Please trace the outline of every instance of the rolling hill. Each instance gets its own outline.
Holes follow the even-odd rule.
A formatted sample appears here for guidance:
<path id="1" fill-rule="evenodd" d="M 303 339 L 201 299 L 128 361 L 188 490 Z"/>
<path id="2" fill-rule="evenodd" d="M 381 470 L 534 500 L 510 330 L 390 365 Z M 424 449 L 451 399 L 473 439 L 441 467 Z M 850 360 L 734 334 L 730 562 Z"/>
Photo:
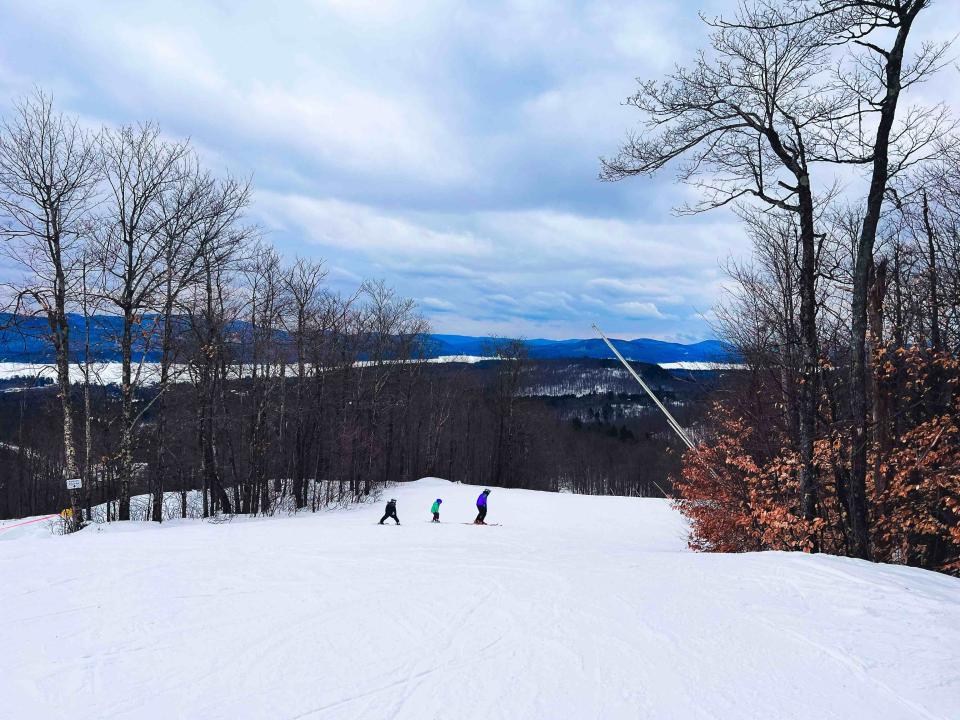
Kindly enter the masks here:
<path id="1" fill-rule="evenodd" d="M 612 340 L 618 349 L 627 359 L 650 363 L 699 362 L 730 362 L 735 360 L 731 349 L 715 339 L 692 344 L 683 344 L 643 338 L 629 340 Z M 40 318 L 15 317 L 8 314 L 0 314 L 0 362 L 50 362 L 53 358 L 52 350 L 44 337 L 46 322 Z M 525 340 L 530 357 L 538 359 L 573 359 L 580 358 L 611 359 L 613 355 L 600 338 L 562 340 L 536 339 Z M 427 337 L 424 347 L 428 357 L 489 355 L 494 339 L 490 337 L 446 334 L 432 334 Z M 122 321 L 117 316 L 99 315 L 91 318 L 90 331 L 93 354 L 101 361 L 119 361 L 118 340 Z M 148 360 L 158 359 L 155 325 L 153 316 L 145 316 L 134 337 L 141 337 L 136 350 L 137 357 L 145 353 Z M 81 315 L 70 315 L 73 350 L 78 351 L 85 333 L 85 324 Z M 246 323 L 235 323 L 230 330 L 237 338 L 242 337 L 247 327 Z M 278 333 L 278 342 L 283 340 L 283 333 Z M 83 357 L 77 352 L 73 352 L 76 358 Z"/>

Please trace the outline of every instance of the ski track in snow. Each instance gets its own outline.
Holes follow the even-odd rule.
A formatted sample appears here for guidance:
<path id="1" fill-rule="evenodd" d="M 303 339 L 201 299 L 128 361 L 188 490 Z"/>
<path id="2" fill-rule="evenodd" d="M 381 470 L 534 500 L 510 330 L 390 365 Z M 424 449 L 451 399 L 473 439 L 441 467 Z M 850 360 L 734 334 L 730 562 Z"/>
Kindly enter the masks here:
<path id="1" fill-rule="evenodd" d="M 960 717 L 960 580 L 924 571 L 833 557 L 787 553 L 699 554 L 686 551 L 684 521 L 662 500 L 579 496 L 493 488 L 489 520 L 504 523 L 497 529 L 470 527 L 479 488 L 427 479 L 393 488 L 403 526 L 388 532 L 376 526 L 383 503 L 337 511 L 215 524 L 192 520 L 163 523 L 111 523 L 61 538 L 41 522 L 2 531 L 15 520 L 0 525 L 0 718 L 152 718 L 389 719 L 637 719 L 849 718 L 946 720 Z M 440 525 L 427 522 L 434 497 L 444 497 Z"/>

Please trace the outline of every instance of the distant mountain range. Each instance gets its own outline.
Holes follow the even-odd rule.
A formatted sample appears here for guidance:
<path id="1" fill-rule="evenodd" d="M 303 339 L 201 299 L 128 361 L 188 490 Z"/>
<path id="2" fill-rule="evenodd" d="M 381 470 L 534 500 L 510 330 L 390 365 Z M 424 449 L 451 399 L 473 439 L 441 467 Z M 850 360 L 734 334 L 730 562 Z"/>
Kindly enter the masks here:
<path id="1" fill-rule="evenodd" d="M 697 362 L 713 362 L 722 363 L 733 362 L 737 359 L 730 348 L 720 341 L 709 340 L 691 344 L 672 343 L 651 339 L 642 338 L 631 340 L 611 340 L 617 349 L 628 360 L 650 363 Z M 601 338 L 562 340 L 533 339 L 525 341 L 531 357 L 542 359 L 585 358 L 607 359 L 615 357 Z M 435 346 L 431 354 L 437 356 L 461 355 L 480 356 L 487 355 L 494 338 L 456 335 L 434 334 L 432 338 Z"/>
<path id="2" fill-rule="evenodd" d="M 613 340 L 614 345 L 627 359 L 649 363 L 702 362 L 732 362 L 736 360 L 734 355 L 721 341 L 709 340 L 688 345 L 641 338 L 632 340 Z M 0 314 L 0 362 L 50 362 L 54 352 L 45 339 L 46 321 L 40 318 L 15 318 L 8 314 Z M 587 358 L 602 359 L 613 358 L 613 354 L 600 338 L 562 340 L 535 339 L 525 340 L 531 357 L 541 359 Z M 458 356 L 488 356 L 497 339 L 489 337 L 434 334 L 429 337 L 427 354 L 431 357 Z M 119 316 L 99 315 L 91 318 L 90 325 L 91 346 L 97 359 L 103 361 L 120 361 L 117 341 L 122 325 Z M 157 360 L 156 342 L 150 342 L 150 330 L 154 325 L 153 318 L 147 317 L 133 335 L 139 339 L 136 344 L 137 358 L 145 352 L 148 360 Z M 80 357 L 84 338 L 84 319 L 78 315 L 70 315 L 73 355 Z M 242 335 L 247 325 L 239 322 L 231 331 L 234 335 Z"/>

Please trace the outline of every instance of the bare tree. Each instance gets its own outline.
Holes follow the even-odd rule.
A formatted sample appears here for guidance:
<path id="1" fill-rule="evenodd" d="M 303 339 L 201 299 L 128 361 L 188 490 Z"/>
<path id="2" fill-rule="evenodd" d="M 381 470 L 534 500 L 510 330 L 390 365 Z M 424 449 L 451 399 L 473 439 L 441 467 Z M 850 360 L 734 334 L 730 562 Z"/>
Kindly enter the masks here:
<path id="1" fill-rule="evenodd" d="M 88 514 L 91 510 L 93 487 L 99 478 L 94 466 L 93 457 L 93 413 L 92 388 L 95 380 L 94 375 L 95 352 L 92 341 L 92 327 L 99 304 L 96 290 L 102 286 L 102 268 L 95 262 L 89 246 L 84 248 L 80 261 L 79 309 L 83 322 L 83 352 L 78 364 L 83 381 L 84 454 L 83 467 L 84 496 Z"/>
<path id="2" fill-rule="evenodd" d="M 731 261 L 726 271 L 736 283 L 717 309 L 719 333 L 737 349 L 750 367 L 770 369 L 774 374 L 769 381 L 780 386 L 785 425 L 791 437 L 799 437 L 799 377 L 802 369 L 799 356 L 800 340 L 799 311 L 799 232 L 795 215 L 788 213 L 772 213 L 745 210 L 742 215 L 753 243 L 754 257 L 748 262 Z"/>
<path id="3" fill-rule="evenodd" d="M 223 202 L 216 203 L 217 212 L 208 214 L 200 230 L 198 279 L 185 298 L 184 307 L 190 340 L 190 355 L 188 360 L 196 397 L 197 441 L 200 453 L 201 477 L 203 481 L 204 515 L 219 509 L 229 513 L 232 507 L 224 487 L 221 466 L 221 431 L 216 419 L 225 415 L 225 387 L 232 364 L 236 359 L 231 352 L 234 347 L 232 325 L 243 315 L 243 301 L 234 285 L 236 271 L 244 260 L 247 245 L 256 238 L 256 229 L 238 224 L 249 197 L 247 186 L 228 181 L 222 188 Z M 208 490 L 214 506 L 208 507 Z"/>
<path id="4" fill-rule="evenodd" d="M 799 17 L 782 8 L 744 5 L 736 24 L 717 26 L 712 35 L 713 58 L 702 53 L 692 67 L 678 69 L 665 83 L 647 82 L 626 102 L 644 112 L 647 133 L 630 136 L 618 155 L 603 161 L 602 179 L 615 180 L 658 171 L 671 162 L 686 157 L 679 177 L 703 191 L 703 202 L 684 210 L 695 213 L 753 197 L 768 207 L 795 215 L 799 232 L 799 336 L 801 373 L 798 397 L 801 507 L 804 517 L 811 522 L 817 514 L 817 485 L 813 455 L 815 434 L 818 367 L 816 284 L 818 279 L 816 209 L 813 166 L 819 162 L 842 162 L 848 159 L 837 132 L 857 114 L 854 93 L 830 79 L 829 33 L 820 22 L 793 22 Z"/>
<path id="5" fill-rule="evenodd" d="M 218 180 L 200 169 L 195 157 L 188 155 L 181 162 L 181 168 L 173 174 L 173 180 L 159 199 L 163 221 L 162 231 L 158 239 L 161 246 L 158 260 L 162 277 L 157 292 L 160 329 L 160 367 L 155 399 L 157 407 L 157 461 L 152 473 L 154 500 L 153 520 L 160 521 L 168 450 L 164 444 L 166 416 L 164 396 L 174 379 L 175 334 L 184 328 L 176 313 L 181 296 L 187 288 L 202 279 L 202 260 L 209 245 L 224 245 L 223 237 L 229 233 L 250 201 L 250 183 L 232 178 Z M 225 259 L 221 251 L 215 254 L 216 259 Z"/>
<path id="6" fill-rule="evenodd" d="M 283 280 L 287 299 L 285 305 L 289 315 L 285 320 L 286 329 L 293 341 L 294 359 L 296 363 L 294 422 L 294 453 L 292 473 L 293 494 L 296 509 L 304 507 L 307 501 L 305 480 L 311 434 L 306 432 L 308 411 L 307 400 L 309 367 L 307 361 L 308 355 L 307 351 L 310 335 L 316 331 L 316 322 L 320 307 L 322 284 L 326 276 L 322 262 L 313 262 L 299 258 L 285 274 Z"/>
<path id="7" fill-rule="evenodd" d="M 274 437 L 270 424 L 276 409 L 276 399 L 285 380 L 282 374 L 283 363 L 280 358 L 286 351 L 286 344 L 280 341 L 279 334 L 285 312 L 283 286 L 283 270 L 280 256 L 273 247 L 259 245 L 241 265 L 241 275 L 245 285 L 247 300 L 246 313 L 249 325 L 245 358 L 249 363 L 248 439 L 249 467 L 242 501 L 250 505 L 246 512 L 268 512 L 272 509 L 271 470 L 277 478 L 282 464 L 271 461 Z"/>
<path id="8" fill-rule="evenodd" d="M 121 315 L 122 323 L 119 341 L 122 368 L 121 387 L 122 412 L 121 419 L 119 520 L 129 520 L 130 488 L 134 474 L 134 427 L 136 422 L 135 395 L 140 379 L 139 367 L 134 376 L 134 346 L 139 339 L 141 346 L 152 337 L 152 329 L 141 327 L 144 312 L 155 306 L 157 293 L 163 284 L 164 231 L 170 219 L 165 214 L 162 198 L 179 179 L 188 149 L 185 144 L 164 142 L 156 125 L 146 124 L 103 130 L 101 146 L 102 171 L 108 188 L 108 200 L 103 217 L 100 256 L 107 278 L 103 294 Z"/>
<path id="9" fill-rule="evenodd" d="M 96 194 L 99 171 L 95 138 L 78 127 L 76 121 L 55 112 L 50 97 L 39 92 L 15 105 L 13 118 L 3 123 L 0 139 L 0 210 L 3 220 L 0 232 L 7 241 L 5 250 L 26 272 L 23 282 L 14 287 L 14 314 L 38 314 L 46 319 L 50 340 L 55 352 L 57 381 L 61 402 L 64 455 L 63 473 L 66 478 L 78 478 L 70 382 L 71 343 L 68 305 L 74 298 L 78 280 L 78 258 Z M 79 493 L 72 489 L 70 494 L 74 528 L 80 524 Z"/>

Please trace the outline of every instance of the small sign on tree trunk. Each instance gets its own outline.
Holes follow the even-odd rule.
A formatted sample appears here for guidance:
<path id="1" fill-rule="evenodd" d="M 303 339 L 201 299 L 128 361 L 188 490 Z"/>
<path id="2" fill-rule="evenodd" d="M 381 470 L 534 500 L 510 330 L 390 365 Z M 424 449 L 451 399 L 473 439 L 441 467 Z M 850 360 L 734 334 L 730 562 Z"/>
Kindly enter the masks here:
<path id="1" fill-rule="evenodd" d="M 66 487 L 71 490 L 78 489 L 82 488 L 82 480 L 79 478 L 75 478 L 71 479 L 66 479 Z"/>

